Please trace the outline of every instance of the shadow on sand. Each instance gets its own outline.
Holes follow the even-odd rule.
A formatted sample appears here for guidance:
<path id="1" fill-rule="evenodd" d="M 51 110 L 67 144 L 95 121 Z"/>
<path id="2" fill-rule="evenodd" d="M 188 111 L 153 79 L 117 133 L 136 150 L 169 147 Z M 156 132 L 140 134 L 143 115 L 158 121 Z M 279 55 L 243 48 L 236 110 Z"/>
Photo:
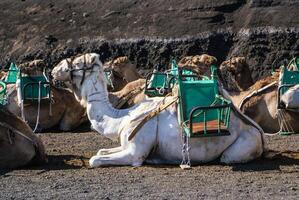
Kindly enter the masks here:
<path id="1" fill-rule="evenodd" d="M 20 170 L 24 172 L 28 171 L 27 170 L 32 172 L 32 170 L 34 174 L 41 174 L 48 171 L 59 170 L 79 169 L 84 168 L 88 168 L 89 164 L 88 163 L 88 158 L 84 157 L 85 156 L 67 155 L 49 155 L 48 158 L 48 162 L 39 164 L 32 165 L 28 165 L 21 168 L 13 169 L 0 169 L 0 176 L 10 175 L 9 174 L 13 175 L 13 171 L 17 171 Z"/>
<path id="2" fill-rule="evenodd" d="M 276 170 L 280 170 L 281 165 L 282 166 L 292 166 L 296 165 L 299 166 L 299 152 L 293 151 L 275 152 L 277 151 L 269 151 L 261 158 L 255 160 L 251 162 L 243 164 L 236 164 L 232 165 L 232 170 L 235 171 L 259 171 Z"/>

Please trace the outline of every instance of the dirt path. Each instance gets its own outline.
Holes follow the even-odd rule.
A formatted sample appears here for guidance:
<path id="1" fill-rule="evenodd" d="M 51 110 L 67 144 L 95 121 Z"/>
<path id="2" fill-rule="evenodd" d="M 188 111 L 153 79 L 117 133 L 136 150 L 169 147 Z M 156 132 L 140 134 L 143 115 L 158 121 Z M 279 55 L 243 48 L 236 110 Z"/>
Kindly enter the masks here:
<path id="1" fill-rule="evenodd" d="M 266 138 L 269 148 L 280 152 L 270 159 L 263 159 L 242 165 L 225 166 L 216 162 L 210 164 L 193 167 L 192 170 L 183 171 L 177 166 L 145 166 L 137 168 L 127 167 L 115 167 L 92 169 L 88 169 L 88 158 L 97 152 L 100 148 L 116 146 L 117 144 L 112 142 L 93 132 L 80 132 L 76 133 L 43 133 L 41 136 L 48 150 L 49 158 L 49 163 L 45 165 L 28 169 L 22 169 L 11 171 L 0 171 L 0 199 L 250 199 L 298 199 L 299 195 L 299 136 L 281 137 L 277 136 Z"/>

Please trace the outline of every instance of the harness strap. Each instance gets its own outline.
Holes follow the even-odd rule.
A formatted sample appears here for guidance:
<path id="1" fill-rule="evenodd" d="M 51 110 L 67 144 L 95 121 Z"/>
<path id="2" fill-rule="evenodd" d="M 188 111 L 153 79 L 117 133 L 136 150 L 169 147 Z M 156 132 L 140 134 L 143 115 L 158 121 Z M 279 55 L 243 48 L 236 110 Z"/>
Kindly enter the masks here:
<path id="1" fill-rule="evenodd" d="M 178 99 L 178 97 L 176 97 L 173 101 L 169 102 L 170 103 L 160 105 L 158 108 L 152 111 L 141 120 L 140 122 L 133 130 L 130 134 L 128 138 L 128 141 L 132 140 L 134 137 L 147 121 L 148 121 L 159 114 L 160 113 L 171 105 L 175 103 Z"/>
<path id="2" fill-rule="evenodd" d="M 274 86 L 279 82 L 277 81 L 275 81 L 259 89 L 254 91 L 245 97 L 243 98 L 238 107 L 241 111 L 242 109 L 242 108 L 245 104 L 251 97 L 255 96 L 264 91 Z"/>
<path id="3" fill-rule="evenodd" d="M 85 71 L 87 70 L 83 70 L 83 73 L 82 78 L 80 84 L 81 86 L 83 84 L 85 77 Z M 83 57 L 84 59 L 84 63 L 83 61 L 85 67 L 86 65 L 86 54 L 85 53 Z"/>

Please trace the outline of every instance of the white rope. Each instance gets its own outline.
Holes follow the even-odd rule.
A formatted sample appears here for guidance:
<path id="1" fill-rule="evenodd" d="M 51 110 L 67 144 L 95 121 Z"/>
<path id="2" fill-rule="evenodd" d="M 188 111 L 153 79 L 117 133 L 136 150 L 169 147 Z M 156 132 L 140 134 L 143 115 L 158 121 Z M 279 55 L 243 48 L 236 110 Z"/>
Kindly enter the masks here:
<path id="1" fill-rule="evenodd" d="M 24 122 L 25 121 L 26 122 L 24 111 L 24 101 L 22 98 L 21 103 L 21 116 Z"/>
<path id="2" fill-rule="evenodd" d="M 35 133 L 38 127 L 39 123 L 40 115 L 40 111 L 41 97 L 41 81 L 39 81 L 39 85 L 38 100 L 38 108 L 36 122 L 35 127 L 33 131 Z"/>

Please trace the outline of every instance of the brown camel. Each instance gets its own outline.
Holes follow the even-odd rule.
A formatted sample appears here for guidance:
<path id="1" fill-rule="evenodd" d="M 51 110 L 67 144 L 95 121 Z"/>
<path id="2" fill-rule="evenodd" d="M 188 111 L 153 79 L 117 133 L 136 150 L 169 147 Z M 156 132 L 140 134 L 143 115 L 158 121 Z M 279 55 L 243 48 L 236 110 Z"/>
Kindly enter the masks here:
<path id="1" fill-rule="evenodd" d="M 46 157 L 44 147 L 41 141 L 37 136 L 33 134 L 32 129 L 24 122 L 18 117 L 14 115 L 8 111 L 2 106 L 0 106 L 0 164 L 0 168 L 14 168 L 23 166 L 28 164 L 32 162 L 37 162 L 46 161 Z"/>
<path id="2" fill-rule="evenodd" d="M 85 109 L 76 100 L 73 94 L 69 90 L 52 87 L 52 91 L 51 112 L 49 102 L 41 102 L 40 116 L 38 129 L 48 129 L 57 126 L 64 131 L 68 131 L 74 129 L 87 120 Z M 7 92 L 7 98 L 8 102 L 5 107 L 10 111 L 18 116 L 21 116 L 21 111 L 20 104 L 18 98 L 18 92 L 15 85 L 8 85 Z M 22 71 L 30 75 L 40 75 L 44 66 L 43 61 L 39 60 L 38 60 L 20 65 Z M 30 103 L 24 105 L 24 112 L 25 118 L 28 123 L 31 127 L 34 127 L 37 121 L 37 111 L 38 107 L 36 103 Z"/>
<path id="3" fill-rule="evenodd" d="M 142 78 L 139 74 L 136 68 L 136 65 L 131 63 L 126 55 L 122 57 L 119 57 L 104 64 L 104 69 L 107 70 L 111 71 L 110 79 L 112 82 L 113 88 L 110 88 L 109 91 L 118 91 L 122 89 L 128 83 L 136 80 Z"/>
<path id="4" fill-rule="evenodd" d="M 250 117 L 262 127 L 265 132 L 270 133 L 276 133 L 280 131 L 292 131 L 299 132 L 299 125 L 297 122 L 299 119 L 299 113 L 289 110 L 279 110 L 277 107 L 278 100 L 277 99 L 279 72 L 276 73 L 271 76 L 266 77 L 258 81 L 250 87 L 248 87 L 252 81 L 251 77 L 247 75 L 250 74 L 247 69 L 247 65 L 242 64 L 238 64 L 238 59 L 234 59 L 237 61 L 235 64 L 230 64 L 230 60 L 226 61 L 221 65 L 220 70 L 223 77 L 223 72 L 229 72 L 233 73 L 225 77 L 229 84 L 228 91 L 232 98 L 234 104 L 239 107 L 242 112 Z M 239 66 L 239 70 L 231 69 L 231 67 L 235 68 L 235 66 Z M 243 65 L 245 69 L 241 69 Z"/>

